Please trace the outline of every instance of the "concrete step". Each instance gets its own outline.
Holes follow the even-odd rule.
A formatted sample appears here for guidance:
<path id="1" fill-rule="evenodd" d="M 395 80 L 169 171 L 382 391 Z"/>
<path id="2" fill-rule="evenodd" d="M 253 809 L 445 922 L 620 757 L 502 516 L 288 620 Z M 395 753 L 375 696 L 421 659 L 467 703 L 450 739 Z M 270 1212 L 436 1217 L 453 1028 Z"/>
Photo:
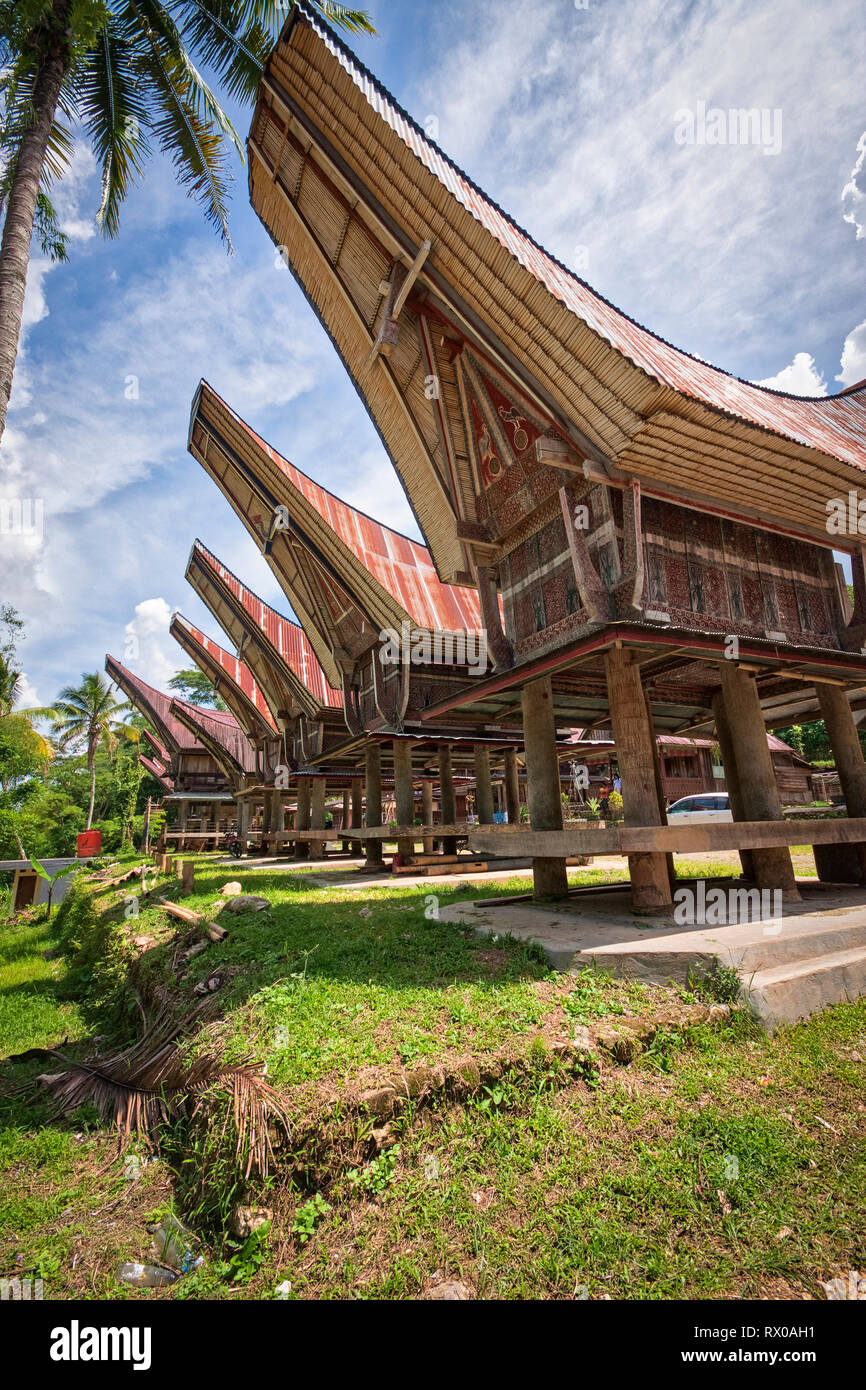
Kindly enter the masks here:
<path id="1" fill-rule="evenodd" d="M 729 949 L 732 961 L 741 973 L 767 970 L 792 962 L 866 947 L 866 921 L 856 920 L 862 915 L 858 912 L 832 912 L 823 915 L 821 919 L 786 917 L 779 922 L 766 922 L 760 937 L 745 944 L 738 950 L 735 945 Z"/>
<path id="2" fill-rule="evenodd" d="M 742 972 L 744 1001 L 770 1032 L 781 1025 L 797 1023 L 831 1004 L 851 1001 L 866 995 L 866 947 L 861 946 L 799 959 L 759 971 L 750 976 Z"/>

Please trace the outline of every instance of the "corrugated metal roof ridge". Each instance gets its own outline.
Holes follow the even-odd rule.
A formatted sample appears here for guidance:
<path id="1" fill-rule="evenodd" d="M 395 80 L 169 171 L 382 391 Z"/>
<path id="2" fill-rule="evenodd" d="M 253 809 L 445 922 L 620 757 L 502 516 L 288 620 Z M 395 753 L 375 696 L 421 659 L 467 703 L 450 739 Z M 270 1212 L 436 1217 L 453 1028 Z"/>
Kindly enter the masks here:
<path id="1" fill-rule="evenodd" d="M 251 590 L 200 541 L 195 539 L 192 551 L 204 557 L 205 562 L 226 582 L 231 581 L 238 586 L 238 597 L 245 610 L 257 625 L 266 641 L 273 646 L 273 642 L 267 631 L 265 613 L 274 615 L 278 641 L 277 650 L 301 682 L 322 705 L 341 709 L 343 702 L 342 691 L 330 685 L 302 627 L 274 609 Z M 256 614 L 255 605 L 260 609 Z"/>
<path id="2" fill-rule="evenodd" d="M 263 717 L 271 728 L 276 729 L 267 705 L 250 668 L 235 655 L 229 652 L 178 613 L 175 617 L 175 621 L 184 626 L 201 648 L 213 658 L 246 699 L 251 701 L 259 714 Z M 248 681 L 250 689 L 244 687 L 244 678 Z"/>
<path id="3" fill-rule="evenodd" d="M 183 712 L 183 717 L 201 731 L 202 737 L 208 737 L 232 759 L 242 770 L 252 772 L 256 766 L 255 750 L 238 722 L 230 712 L 194 705 L 176 696 L 172 701 L 172 708 Z"/>
<path id="4" fill-rule="evenodd" d="M 853 393 L 864 397 L 855 401 L 853 410 L 844 408 L 852 399 L 852 387 L 827 397 L 800 397 L 747 381 L 673 344 L 615 306 L 552 255 L 495 202 L 424 132 L 393 96 L 332 29 L 300 0 L 296 0 L 279 42 L 286 42 L 296 24 L 303 18 L 316 33 L 371 106 L 421 162 L 482 226 L 487 225 L 468 201 L 458 196 L 460 191 L 445 174 L 446 169 L 458 177 L 476 197 L 545 262 L 560 293 L 520 254 L 511 237 L 496 235 L 488 225 L 486 230 L 555 297 L 620 353 L 657 380 L 716 409 L 798 443 L 860 467 L 866 467 L 866 388 Z M 642 360 L 612 340 L 602 323 L 603 317 L 592 323 L 586 315 L 593 307 L 582 303 L 579 309 L 569 302 L 568 286 L 577 286 L 623 324 L 628 324 L 660 347 L 700 369 L 691 391 L 665 374 L 673 365 L 651 355 Z M 806 423 L 852 434 L 855 423 L 863 437 L 860 460 L 838 453 L 802 434 Z M 711 373 L 720 391 L 720 400 L 707 400 L 697 385 L 701 373 Z M 764 419 L 743 415 L 733 402 L 743 392 Z M 789 420 L 784 425 L 765 408 L 772 402 L 789 407 Z M 647 348 L 630 338 L 629 345 L 637 355 Z M 765 401 L 764 410 L 758 410 L 758 401 Z"/>
<path id="5" fill-rule="evenodd" d="M 457 628 L 473 632 L 484 629 L 477 590 L 446 583 L 439 578 L 430 550 L 421 543 L 378 521 L 327 490 L 280 454 L 220 396 L 208 382 L 202 384 L 306 500 L 335 534 L 356 556 L 368 571 L 405 610 L 413 622 L 428 629 L 448 631 Z M 402 583 L 404 569 L 412 569 L 424 591 L 419 597 L 425 611 L 414 611 L 408 606 L 411 601 Z M 380 531 L 387 554 L 383 556 L 372 550 L 364 540 L 363 521 Z M 409 546 L 413 558 L 411 566 L 396 558 L 391 548 L 392 537 Z M 453 604 L 458 623 L 444 622 L 440 598 L 445 605 Z M 341 516 L 349 534 L 334 522 Z"/>
<path id="6" fill-rule="evenodd" d="M 169 737 L 174 742 L 184 751 L 190 751 L 198 746 L 190 732 L 170 715 L 171 697 L 151 686 L 141 678 L 137 676 L 110 654 L 106 654 L 106 669 L 109 675 L 108 662 L 121 673 L 128 684 L 151 708 L 152 714 L 141 711 L 147 717 L 155 719 L 163 728 Z M 126 692 L 133 703 L 137 702 Z"/>

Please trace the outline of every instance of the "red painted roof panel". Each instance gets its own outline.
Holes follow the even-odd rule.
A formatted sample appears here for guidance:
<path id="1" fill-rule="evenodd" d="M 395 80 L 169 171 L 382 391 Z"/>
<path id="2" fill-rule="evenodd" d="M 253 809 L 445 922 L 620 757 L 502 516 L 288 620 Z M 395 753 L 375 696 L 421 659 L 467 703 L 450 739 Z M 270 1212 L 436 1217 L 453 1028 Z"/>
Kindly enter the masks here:
<path id="1" fill-rule="evenodd" d="M 376 521 L 329 492 L 298 469 L 275 450 L 225 403 L 221 402 L 269 460 L 316 511 L 377 581 L 403 607 L 411 622 L 434 631 L 453 632 L 479 632 L 483 629 L 478 596 L 475 590 L 444 583 L 439 578 L 428 548 Z M 211 387 L 204 388 L 216 396 Z"/>
<path id="2" fill-rule="evenodd" d="M 267 705 L 252 672 L 246 664 L 220 646 L 212 639 L 195 627 L 180 615 L 176 614 L 173 621 L 184 628 L 186 632 L 222 670 L 233 684 L 238 687 L 272 729 L 276 730 Z"/>
<path id="3" fill-rule="evenodd" d="M 342 709 L 343 693 L 330 685 L 302 628 L 273 609 L 250 590 L 197 539 L 193 551 L 204 566 L 211 569 L 227 588 L 232 592 L 275 650 L 280 654 L 296 676 L 322 706 Z"/>

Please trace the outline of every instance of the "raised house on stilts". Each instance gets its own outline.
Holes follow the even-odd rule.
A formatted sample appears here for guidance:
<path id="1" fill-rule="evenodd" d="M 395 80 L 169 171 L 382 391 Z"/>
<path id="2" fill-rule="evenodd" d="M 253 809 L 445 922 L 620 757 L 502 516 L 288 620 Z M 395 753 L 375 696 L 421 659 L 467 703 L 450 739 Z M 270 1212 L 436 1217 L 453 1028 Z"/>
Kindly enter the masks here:
<path id="1" fill-rule="evenodd" d="M 852 844 L 846 872 L 859 877 L 866 829 L 866 773 L 847 693 L 866 686 L 866 574 L 861 536 L 827 524 L 863 480 L 866 463 L 866 386 L 821 399 L 800 399 L 744 382 L 670 345 L 623 314 L 545 251 L 458 169 L 302 0 L 293 9 L 263 74 L 248 144 L 250 200 L 323 323 L 373 418 L 415 511 L 440 585 L 467 627 L 484 626 L 493 669 L 478 679 L 449 678 L 415 718 L 432 727 L 452 719 L 496 726 L 521 706 L 532 826 L 477 832 L 476 843 L 489 849 L 500 835 L 534 856 L 536 893 L 551 896 L 566 891 L 565 855 L 587 849 L 590 831 L 563 830 L 556 730 L 611 728 L 623 786 L 625 828 L 598 834 L 593 847 L 628 850 L 635 907 L 665 911 L 671 904 L 668 851 L 702 845 L 740 848 L 758 885 L 797 895 L 788 845 L 802 840 L 802 826 L 785 824 L 766 738 L 766 722 L 807 689 L 826 723 L 851 819 L 816 823 L 814 838 Z M 308 495 L 308 479 L 291 479 L 302 501 L 285 536 L 277 530 L 282 464 L 205 391 L 193 420 L 193 450 L 224 489 L 230 473 L 240 490 L 233 503 L 262 543 L 318 636 L 317 653 L 331 681 L 347 684 L 368 638 L 354 600 L 345 618 L 329 555 L 322 554 L 323 591 L 313 600 L 292 556 L 296 546 L 325 542 Z M 654 733 L 712 736 L 720 745 L 736 826 L 666 827 Z M 360 697 L 399 715 L 405 696 L 399 671 L 388 685 L 361 685 L 345 704 L 358 720 Z M 355 557 L 370 607 L 362 620 L 386 627 L 395 610 L 381 581 Z M 221 453 L 220 430 L 237 456 L 254 451 L 267 494 Z M 855 601 L 851 611 L 834 549 L 849 553 Z M 315 609 L 328 607 L 334 647 Z"/>

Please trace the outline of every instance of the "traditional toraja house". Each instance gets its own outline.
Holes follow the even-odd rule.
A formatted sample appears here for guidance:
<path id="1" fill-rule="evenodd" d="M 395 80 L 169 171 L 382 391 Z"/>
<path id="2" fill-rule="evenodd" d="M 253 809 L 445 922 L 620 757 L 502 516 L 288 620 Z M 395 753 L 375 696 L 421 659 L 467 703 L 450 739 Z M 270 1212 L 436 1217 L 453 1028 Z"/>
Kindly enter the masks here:
<path id="1" fill-rule="evenodd" d="M 496 721 L 522 701 L 532 829 L 520 838 L 535 856 L 536 892 L 557 895 L 567 888 L 563 851 L 582 842 L 580 831 L 564 834 L 555 743 L 558 725 L 613 727 L 622 775 L 634 905 L 651 911 L 671 906 L 667 851 L 679 847 L 684 833 L 665 828 L 653 731 L 679 733 L 716 725 L 742 846 L 760 885 L 797 894 L 782 816 L 765 734 L 762 704 L 811 685 L 830 734 L 851 817 L 866 816 L 866 773 L 845 690 L 866 684 L 866 567 L 858 535 L 828 535 L 828 514 L 862 482 L 866 460 L 866 385 L 818 401 L 794 398 L 743 382 L 673 347 L 625 316 L 544 251 L 453 164 L 328 28 L 299 2 L 265 68 L 248 144 L 250 199 L 332 338 L 392 457 L 444 582 L 476 584 L 496 671 L 430 705 L 425 721 L 463 713 Z M 855 599 L 850 616 L 833 546 L 851 554 Z M 863 827 L 834 822 L 819 833 L 854 840 Z"/>
<path id="2" fill-rule="evenodd" d="M 683 797 L 704 793 L 725 792 L 727 787 L 719 746 L 710 739 L 667 734 L 656 736 L 662 792 L 667 804 Z M 812 766 L 784 741 L 771 734 L 766 736 L 776 782 L 783 805 L 809 804 L 813 799 Z M 570 742 L 574 752 L 574 758 L 587 768 L 591 784 L 610 780 L 618 766 L 615 746 L 609 731 L 599 730 L 588 740 L 578 731 Z"/>
<path id="3" fill-rule="evenodd" d="M 365 769 L 368 859 L 378 863 L 385 831 L 381 814 L 382 755 L 393 772 L 398 828 L 432 824 L 434 781 L 438 778 L 443 846 L 451 854 L 462 831 L 456 779 L 472 770 L 477 819 L 488 825 L 495 819 L 490 757 L 502 757 L 509 820 L 519 819 L 517 772 L 518 730 L 482 716 L 458 716 L 429 723 L 422 718 L 428 708 L 461 692 L 490 666 L 477 593 L 440 581 L 427 548 L 373 520 L 321 487 L 271 448 L 203 382 L 193 403 L 189 448 L 217 483 L 265 554 L 301 622 L 328 681 L 342 685 L 342 741 L 307 756 L 311 765 L 333 760 Z M 402 860 L 412 856 L 413 835 L 397 835 Z M 416 817 L 414 781 L 421 782 L 421 803 Z"/>
<path id="4" fill-rule="evenodd" d="M 187 621 L 182 615 L 174 613 L 169 630 L 195 664 L 208 678 L 227 707 L 244 736 L 249 750 L 227 748 L 228 764 L 222 763 L 235 790 L 235 799 L 238 810 L 238 836 L 243 840 L 247 836 L 256 794 L 262 801 L 261 833 L 283 831 L 283 821 L 279 793 L 265 788 L 266 773 L 280 763 L 281 739 L 264 697 L 249 667 Z M 181 721 L 191 728 L 189 717 L 175 710 Z"/>
<path id="5" fill-rule="evenodd" d="M 345 737 L 342 692 L 330 685 L 304 631 L 263 601 L 197 540 L 193 545 L 185 577 L 244 658 L 243 663 L 224 652 L 219 685 L 229 707 L 243 723 L 238 707 L 244 691 L 232 693 L 227 674 L 233 661 L 246 671 L 241 683 L 254 683 L 267 720 L 252 739 L 261 752 L 260 779 L 247 787 L 242 803 L 252 796 L 260 796 L 264 803 L 263 835 L 273 847 L 294 837 L 284 828 L 285 808 L 295 813 L 292 830 L 307 836 L 312 829 L 323 827 L 328 789 L 343 796 L 342 826 L 361 826 L 361 779 L 344 765 L 330 765 L 330 753 Z M 196 661 L 209 662 L 205 651 L 194 652 L 179 629 L 175 634 Z M 297 858 L 308 857 L 311 840 L 300 838 L 293 842 Z M 311 766 L 316 758 L 326 760 L 326 766 Z M 242 816 L 245 834 L 249 817 L 245 810 Z M 354 816 L 349 811 L 350 793 Z"/>
<path id="6" fill-rule="evenodd" d="M 179 717 L 179 710 L 172 710 L 172 697 L 151 687 L 110 655 L 106 655 L 105 668 L 110 678 L 124 693 L 133 705 L 149 722 L 152 732 L 144 731 L 156 754 L 156 760 L 141 758 L 142 764 L 155 774 L 166 789 L 165 806 L 177 808 L 176 829 L 169 834 L 213 838 L 234 823 L 235 813 L 231 783 L 225 771 L 197 732 L 193 732 Z M 203 716 L 215 714 L 212 710 L 189 706 Z"/>

